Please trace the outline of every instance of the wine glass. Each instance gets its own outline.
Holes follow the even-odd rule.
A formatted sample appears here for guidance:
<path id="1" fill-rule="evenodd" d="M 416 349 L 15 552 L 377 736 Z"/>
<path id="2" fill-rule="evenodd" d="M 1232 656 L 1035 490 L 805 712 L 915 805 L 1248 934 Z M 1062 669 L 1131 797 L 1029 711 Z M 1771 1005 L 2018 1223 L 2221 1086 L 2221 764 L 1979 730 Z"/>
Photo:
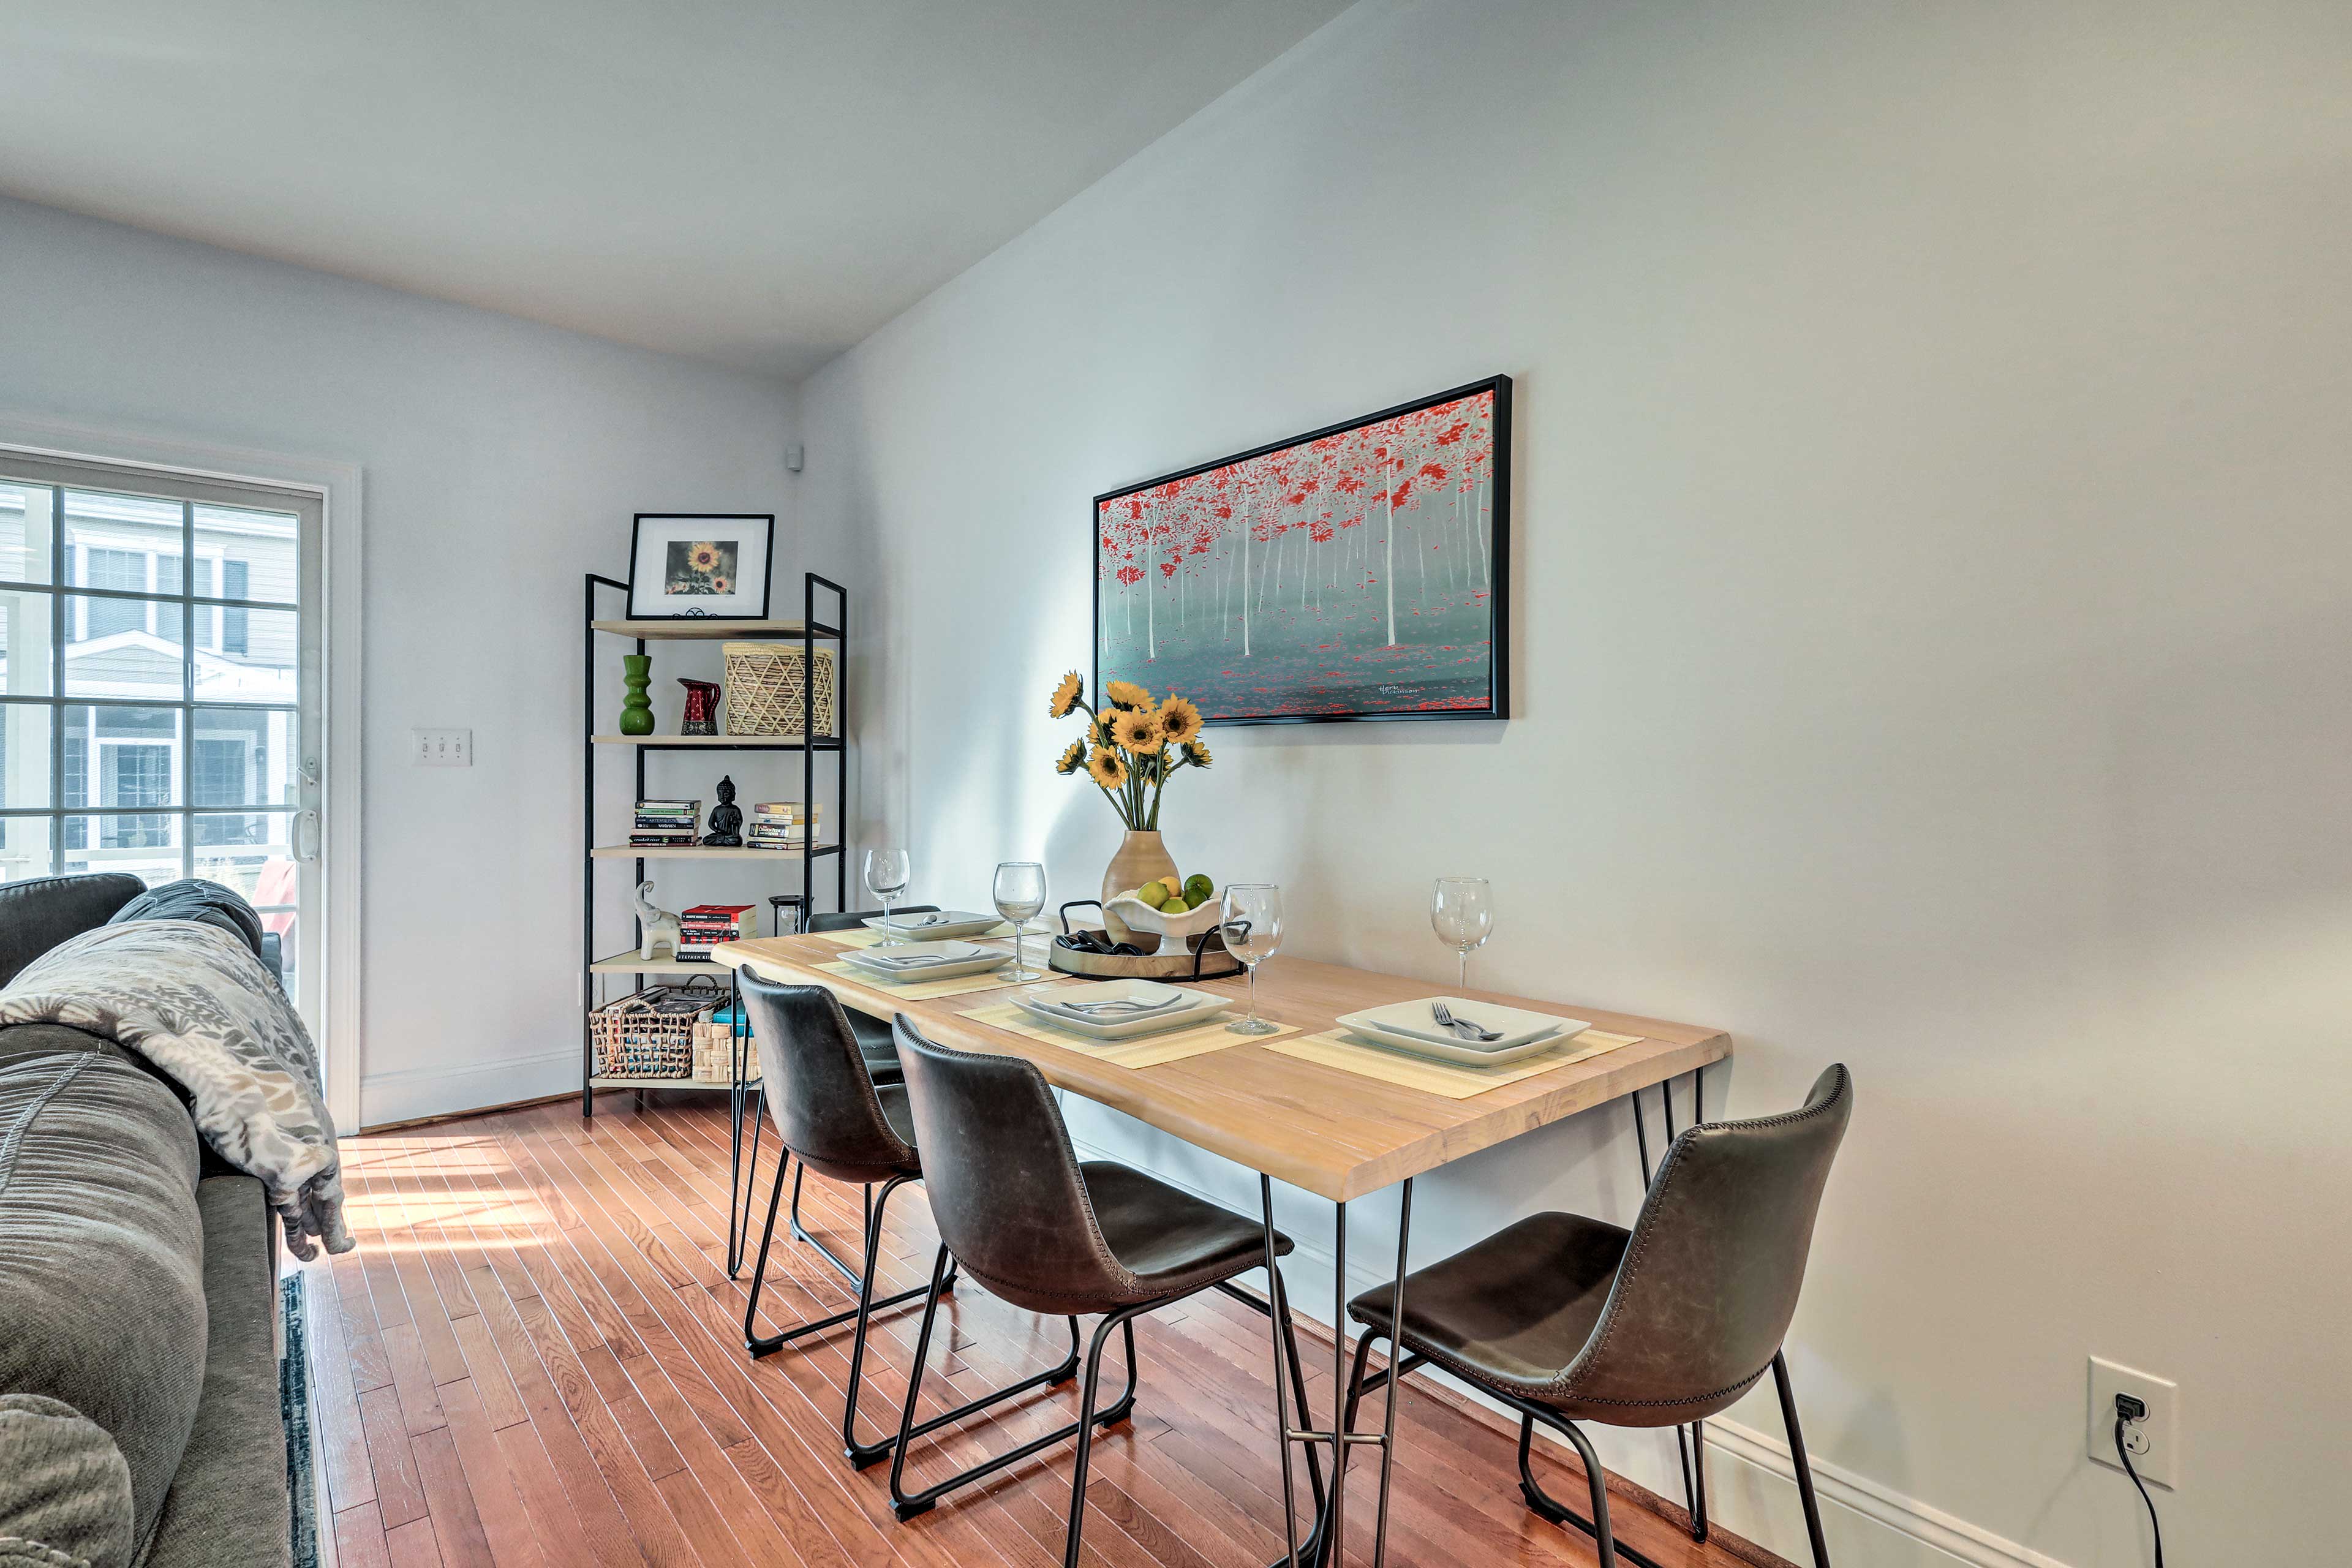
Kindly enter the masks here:
<path id="1" fill-rule="evenodd" d="M 885 847 L 869 849 L 864 857 L 864 879 L 870 890 L 882 900 L 884 918 L 884 934 L 880 945 L 894 945 L 899 941 L 891 911 L 892 902 L 908 886 L 911 875 L 910 858 L 903 848 Z"/>
<path id="2" fill-rule="evenodd" d="M 1001 917 L 1015 925 L 1016 963 L 1010 979 L 1018 984 L 1047 978 L 1045 973 L 1029 969 L 1025 958 L 1025 929 L 1027 921 L 1043 910 L 1047 889 L 1043 864 L 1033 862 L 1006 862 L 997 865 L 992 886 L 994 907 Z"/>
<path id="3" fill-rule="evenodd" d="M 1227 1026 L 1230 1032 L 1247 1035 L 1265 1035 L 1277 1032 L 1279 1025 L 1258 1017 L 1254 994 L 1257 966 L 1280 949 L 1282 938 L 1283 908 L 1280 887 L 1270 884 L 1237 884 L 1227 887 L 1223 896 L 1221 933 L 1225 948 L 1245 965 L 1249 978 L 1250 1016 Z"/>
<path id="4" fill-rule="evenodd" d="M 1494 920 L 1493 898 L 1489 881 L 1479 878 L 1442 878 L 1435 880 L 1431 912 L 1432 924 L 1440 940 L 1456 950 L 1459 963 L 1459 985 L 1466 991 L 1466 966 L 1468 952 L 1483 945 L 1492 933 Z"/>

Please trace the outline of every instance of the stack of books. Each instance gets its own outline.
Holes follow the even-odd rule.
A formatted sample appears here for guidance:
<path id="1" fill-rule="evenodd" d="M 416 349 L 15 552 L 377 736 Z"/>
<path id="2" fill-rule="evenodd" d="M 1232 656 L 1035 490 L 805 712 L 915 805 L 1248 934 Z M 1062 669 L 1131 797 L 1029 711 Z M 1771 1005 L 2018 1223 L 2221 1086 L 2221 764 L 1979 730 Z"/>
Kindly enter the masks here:
<path id="1" fill-rule="evenodd" d="M 705 904 L 686 909 L 680 915 L 681 937 L 676 955 L 681 962 L 710 962 L 713 947 L 756 934 L 756 905 Z"/>
<path id="2" fill-rule="evenodd" d="M 802 848 L 821 824 L 822 805 L 805 806 L 797 802 L 772 802 L 755 805 L 745 835 L 747 847 L 778 850 L 796 850 Z"/>
<path id="3" fill-rule="evenodd" d="M 689 847 L 696 844 L 700 805 L 699 800 L 642 800 L 636 803 L 630 846 L 643 847 Z"/>

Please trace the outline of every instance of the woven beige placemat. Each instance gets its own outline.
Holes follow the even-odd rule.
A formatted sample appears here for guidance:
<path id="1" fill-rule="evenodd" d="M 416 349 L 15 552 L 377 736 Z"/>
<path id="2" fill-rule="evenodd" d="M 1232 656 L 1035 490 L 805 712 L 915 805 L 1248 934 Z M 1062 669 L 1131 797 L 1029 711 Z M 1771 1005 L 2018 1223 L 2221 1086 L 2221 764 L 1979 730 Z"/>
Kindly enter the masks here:
<path id="1" fill-rule="evenodd" d="M 852 980 L 906 1000 L 929 1000 L 1005 987 L 1024 983 L 1012 978 L 1010 964 L 1000 970 L 902 984 L 840 960 L 814 966 L 819 972 Z"/>
<path id="2" fill-rule="evenodd" d="M 882 942 L 885 933 L 873 928 L 860 927 L 847 930 L 823 931 L 809 933 L 820 940 L 846 948 L 870 948 Z M 1000 922 L 997 926 L 972 938 L 947 939 L 979 941 L 1000 937 L 1009 937 L 1014 934 L 1011 924 Z M 907 934 L 908 940 L 931 940 L 911 931 Z"/>
<path id="3" fill-rule="evenodd" d="M 1227 1012 L 1199 1026 L 1125 1041 L 1101 1041 L 1042 1022 L 1010 1004 L 1001 1003 L 961 1012 L 963 1016 L 1045 1043 L 1085 1052 L 1091 1058 L 1130 1068 L 1153 1067 L 1241 1045 L 1263 1043 L 1297 1031 L 1297 1026 L 1282 1025 L 1274 1035 L 1245 1036 L 1233 1033 L 1226 1027 L 1233 1016 Z"/>
<path id="4" fill-rule="evenodd" d="M 1268 1048 L 1291 1057 L 1406 1088 L 1455 1099 L 1465 1099 L 1633 1044 L 1640 1038 L 1595 1029 L 1589 1029 L 1535 1055 L 1498 1068 L 1471 1068 L 1417 1057 L 1363 1041 L 1337 1030 L 1273 1045 Z"/>

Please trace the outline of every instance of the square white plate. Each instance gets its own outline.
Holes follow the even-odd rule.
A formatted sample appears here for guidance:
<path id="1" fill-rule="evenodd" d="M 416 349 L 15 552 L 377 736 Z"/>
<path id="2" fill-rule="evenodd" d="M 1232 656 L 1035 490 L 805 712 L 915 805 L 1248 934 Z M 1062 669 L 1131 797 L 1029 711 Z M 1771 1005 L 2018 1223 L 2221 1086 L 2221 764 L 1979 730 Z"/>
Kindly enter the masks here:
<path id="1" fill-rule="evenodd" d="M 938 941 L 902 943 L 882 948 L 848 950 L 843 960 L 865 974 L 888 982 L 901 984 L 970 974 L 994 969 L 1011 961 L 1011 953 L 961 941 Z"/>
<path id="2" fill-rule="evenodd" d="M 1468 1042 L 1445 1042 L 1393 1033 L 1361 1025 L 1346 1026 L 1350 1042 L 1386 1050 L 1476 1068 L 1493 1068 L 1515 1062 L 1550 1049 L 1567 1037 L 1556 1030 L 1508 1047 Z"/>
<path id="3" fill-rule="evenodd" d="M 1531 1012 L 1461 997 L 1433 996 L 1363 1010 L 1337 1017 L 1338 1024 L 1370 1034 L 1402 1037 L 1407 1039 L 1487 1052 L 1508 1050 L 1556 1033 L 1579 1034 L 1591 1026 L 1586 1021 Z M 1500 1034 L 1500 1038 L 1484 1042 L 1461 1037 L 1438 1025 L 1432 1012 L 1432 1004 L 1443 1002 L 1457 1018 L 1467 1019 Z"/>
<path id="4" fill-rule="evenodd" d="M 1196 992 L 1141 980 L 1119 980 L 1014 995 L 1013 1002 L 1031 1016 L 1097 1040 L 1119 1040 L 1199 1024 L 1227 1010 L 1233 999 L 1216 993 Z M 1173 997 L 1178 1005 L 1161 1010 L 1130 1015 L 1116 1009 L 1091 1017 L 1063 1011 L 1060 1005 L 1071 1002 L 1160 1001 Z"/>
<path id="5" fill-rule="evenodd" d="M 952 910 L 940 910 L 918 913 L 901 913 L 886 921 L 882 916 L 866 917 L 861 923 L 866 928 L 919 942 L 974 936 L 993 929 L 1002 922 L 997 915 Z"/>

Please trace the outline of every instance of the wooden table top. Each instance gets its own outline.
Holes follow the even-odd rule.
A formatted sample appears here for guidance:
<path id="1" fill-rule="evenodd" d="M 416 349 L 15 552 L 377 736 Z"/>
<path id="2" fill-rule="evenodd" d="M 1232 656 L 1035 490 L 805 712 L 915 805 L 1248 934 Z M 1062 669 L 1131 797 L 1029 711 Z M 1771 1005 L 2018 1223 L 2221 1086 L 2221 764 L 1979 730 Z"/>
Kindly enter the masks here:
<path id="1" fill-rule="evenodd" d="M 824 985 L 847 1007 L 883 1017 L 903 1011 L 927 1037 L 961 1049 L 1023 1056 L 1035 1064 L 1048 1080 L 1245 1166 L 1335 1201 L 1357 1198 L 1545 1125 L 1729 1057 L 1731 1043 L 1724 1032 L 1571 1004 L 1471 990 L 1476 999 L 1584 1018 L 1602 1030 L 1640 1037 L 1634 1044 L 1458 1100 L 1281 1055 L 1247 1037 L 1227 1048 L 1155 1067 L 1132 1069 L 980 1023 L 961 1014 L 1010 999 L 1013 987 L 916 1002 L 815 967 L 842 959 L 846 950 L 816 935 L 748 939 L 715 948 L 715 958 L 780 982 Z M 1276 955 L 1259 972 L 1258 1011 L 1309 1035 L 1330 1029 L 1340 1014 L 1438 993 L 1430 982 Z M 1246 987 L 1238 976 L 1202 985 L 1240 996 Z"/>

